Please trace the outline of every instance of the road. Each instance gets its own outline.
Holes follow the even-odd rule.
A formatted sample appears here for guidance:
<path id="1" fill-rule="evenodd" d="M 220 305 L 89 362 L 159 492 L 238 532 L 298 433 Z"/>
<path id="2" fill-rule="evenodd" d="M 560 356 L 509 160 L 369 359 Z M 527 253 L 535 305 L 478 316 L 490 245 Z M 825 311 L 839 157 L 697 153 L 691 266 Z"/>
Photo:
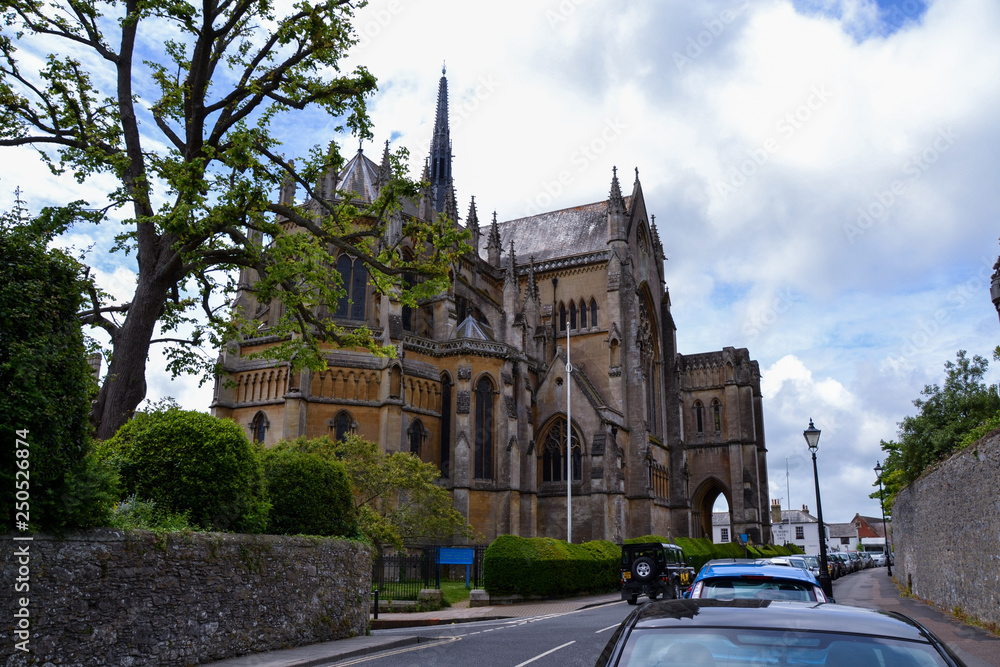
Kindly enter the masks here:
<path id="1" fill-rule="evenodd" d="M 335 662 L 324 663 L 322 667 L 357 665 L 379 667 L 439 667 L 559 667 L 592 666 L 619 623 L 634 609 L 622 600 L 589 608 L 538 616 L 435 626 L 420 629 L 408 628 L 374 631 L 372 635 L 422 637 L 418 644 Z M 962 624 L 945 614 L 915 599 L 900 597 L 893 581 L 887 575 L 885 568 L 874 568 L 843 577 L 833 582 L 836 602 L 900 612 L 922 623 L 949 645 L 969 667 L 1000 667 L 1000 639 L 981 629 Z"/>
<path id="2" fill-rule="evenodd" d="M 414 646 L 328 664 L 340 667 L 351 665 L 371 665 L 379 667 L 420 667 L 452 665 L 466 667 L 559 667 L 592 666 L 615 629 L 633 608 L 622 600 L 610 604 L 564 613 L 513 619 L 455 624 L 428 628 L 420 633 L 426 640 Z M 411 629 L 379 630 L 372 634 L 388 634 L 411 635 L 415 632 Z"/>

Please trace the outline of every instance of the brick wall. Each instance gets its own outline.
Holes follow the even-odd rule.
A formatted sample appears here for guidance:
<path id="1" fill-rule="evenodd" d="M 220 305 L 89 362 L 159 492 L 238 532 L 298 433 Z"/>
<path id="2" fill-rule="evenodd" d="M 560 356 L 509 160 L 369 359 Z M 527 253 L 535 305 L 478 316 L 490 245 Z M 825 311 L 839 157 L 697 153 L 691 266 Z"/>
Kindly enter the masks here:
<path id="1" fill-rule="evenodd" d="M 892 538 L 896 559 L 893 572 L 899 582 L 911 586 L 915 595 L 950 611 L 956 607 L 984 621 L 1000 624 L 1000 480 L 1000 429 L 992 433 L 940 464 L 901 492 L 895 501 L 892 518 Z"/>
<path id="2" fill-rule="evenodd" d="M 372 564 L 370 548 L 358 543 L 334 539 L 200 533 L 155 535 L 144 531 L 126 535 L 114 530 L 101 530 L 60 540 L 39 535 L 29 542 L 0 537 L 3 558 L 0 581 L 2 607 L 0 664 L 10 667 L 50 662 L 60 666 L 147 665 L 189 665 L 240 655 L 365 634 L 367 628 Z M 14 648 L 21 597 L 28 598 L 30 653 Z M 28 592 L 18 590 L 18 583 L 31 585 Z"/>

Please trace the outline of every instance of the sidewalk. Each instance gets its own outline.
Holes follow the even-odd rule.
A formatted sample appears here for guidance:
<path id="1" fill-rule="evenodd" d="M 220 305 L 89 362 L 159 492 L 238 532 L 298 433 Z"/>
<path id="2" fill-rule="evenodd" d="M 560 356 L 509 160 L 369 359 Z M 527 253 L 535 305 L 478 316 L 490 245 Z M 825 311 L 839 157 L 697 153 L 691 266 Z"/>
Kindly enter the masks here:
<path id="1" fill-rule="evenodd" d="M 835 582 L 834 595 L 837 603 L 899 612 L 922 624 L 946 644 L 970 667 L 1000 667 L 1000 638 L 980 628 L 964 624 L 948 614 L 915 598 L 901 597 L 897 586 L 883 566 L 858 572 Z"/>
<path id="2" fill-rule="evenodd" d="M 540 616 L 563 613 L 620 601 L 620 593 L 498 606 L 469 607 L 467 602 L 437 611 L 406 613 L 380 613 L 378 620 L 372 619 L 372 629 L 415 628 L 413 635 L 374 635 L 345 639 L 302 647 L 244 656 L 208 663 L 209 667 L 308 667 L 416 644 L 430 639 L 420 636 L 418 628 L 454 623 Z"/>

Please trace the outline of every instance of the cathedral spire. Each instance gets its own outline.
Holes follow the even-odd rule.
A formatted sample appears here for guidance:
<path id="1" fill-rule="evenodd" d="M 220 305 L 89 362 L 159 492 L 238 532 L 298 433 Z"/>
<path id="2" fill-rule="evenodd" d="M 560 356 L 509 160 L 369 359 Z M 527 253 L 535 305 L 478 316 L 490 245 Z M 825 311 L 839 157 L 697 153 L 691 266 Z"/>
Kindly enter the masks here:
<path id="1" fill-rule="evenodd" d="M 453 188 L 452 173 L 452 159 L 450 133 L 448 115 L 448 103 L 447 80 L 445 74 L 446 70 L 443 64 L 439 86 L 436 115 L 430 151 L 430 180 L 434 207 L 437 212 L 445 212 L 448 197 Z"/>
<path id="2" fill-rule="evenodd" d="M 529 263 L 526 287 L 526 300 L 531 299 L 536 302 L 540 302 L 540 297 L 536 278 L 534 270 L 534 257 L 533 255 L 529 257 Z"/>
<path id="3" fill-rule="evenodd" d="M 621 192 L 619 181 L 617 175 L 617 168 L 613 166 L 613 176 L 608 204 L 608 209 L 609 213 L 620 213 L 624 214 L 626 210 L 624 199 Z"/>
<path id="4" fill-rule="evenodd" d="M 389 181 L 391 177 L 391 166 L 389 146 L 389 141 L 386 140 L 381 164 L 380 165 L 376 180 L 376 186 L 381 190 Z"/>
<path id="5" fill-rule="evenodd" d="M 487 248 L 488 262 L 499 269 L 500 263 L 501 248 L 502 244 L 497 223 L 496 213 L 494 210 L 493 218 L 487 240 Z"/>
<path id="6" fill-rule="evenodd" d="M 507 269 L 506 271 L 505 282 L 516 288 L 517 286 L 516 261 L 513 237 L 510 240 L 510 246 Z"/>

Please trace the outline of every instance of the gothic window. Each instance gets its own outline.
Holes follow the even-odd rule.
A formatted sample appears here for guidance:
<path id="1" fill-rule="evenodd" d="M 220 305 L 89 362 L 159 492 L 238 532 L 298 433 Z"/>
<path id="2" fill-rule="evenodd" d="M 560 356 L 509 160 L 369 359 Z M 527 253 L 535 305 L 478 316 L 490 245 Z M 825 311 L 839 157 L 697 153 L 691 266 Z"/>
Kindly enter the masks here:
<path id="1" fill-rule="evenodd" d="M 565 458 L 566 446 L 566 419 L 560 416 L 551 422 L 542 445 L 542 482 L 555 482 L 566 481 L 566 462 Z M 578 435 L 574 432 L 572 438 L 572 474 L 574 482 L 582 480 L 582 449 Z"/>
<path id="2" fill-rule="evenodd" d="M 694 403 L 694 409 L 696 428 L 696 432 L 699 434 L 703 433 L 704 429 L 703 423 L 704 419 L 703 415 L 704 407 L 700 400 Z"/>
<path id="3" fill-rule="evenodd" d="M 714 427 L 716 433 L 721 433 L 721 402 L 717 399 L 713 399 L 712 403 L 712 407 Z"/>
<path id="4" fill-rule="evenodd" d="M 442 389 L 442 404 L 441 413 L 440 468 L 442 477 L 448 478 L 450 473 L 450 452 L 451 430 L 452 408 L 452 383 L 449 375 L 445 374 L 441 377 Z"/>
<path id="5" fill-rule="evenodd" d="M 415 312 L 413 307 L 407 305 L 403 305 L 401 315 L 403 329 L 409 331 L 413 331 L 414 329 Z M 414 275 L 406 272 L 403 276 L 403 283 L 405 288 L 408 289 L 412 287 L 415 283 Z"/>
<path id="6" fill-rule="evenodd" d="M 424 428 L 422 423 L 418 418 L 412 421 L 408 431 L 409 449 L 410 453 L 419 458 L 421 454 L 422 444 L 424 436 Z"/>
<path id="7" fill-rule="evenodd" d="M 266 415 L 263 411 L 258 411 L 255 415 L 251 423 L 251 430 L 253 441 L 259 443 L 263 443 L 265 439 L 267 429 L 269 428 L 269 422 Z"/>
<path id="8" fill-rule="evenodd" d="M 587 329 L 587 307 L 585 301 L 581 301 L 580 308 L 580 329 Z"/>
<path id="9" fill-rule="evenodd" d="M 597 303 L 595 299 L 591 299 L 590 306 L 590 326 L 596 328 L 598 324 L 597 313 Z"/>
<path id="10" fill-rule="evenodd" d="M 564 304 L 560 303 L 559 308 L 559 329 L 561 332 L 565 332 L 567 323 L 567 316 L 566 309 Z"/>
<path id="11" fill-rule="evenodd" d="M 364 320 L 366 316 L 367 291 L 368 273 L 366 267 L 360 260 L 356 260 L 346 254 L 341 254 L 337 261 L 337 270 L 342 279 L 342 288 L 345 292 L 338 301 L 335 317 L 343 319 Z"/>
<path id="12" fill-rule="evenodd" d="M 658 348 L 654 331 L 655 325 L 645 302 L 641 304 L 639 330 L 637 334 L 637 344 L 639 349 L 646 381 L 646 404 L 648 419 L 648 428 L 650 433 L 658 433 L 658 417 L 659 413 L 658 390 Z"/>
<path id="13" fill-rule="evenodd" d="M 474 468 L 474 477 L 478 479 L 491 479 L 493 475 L 492 463 L 493 455 L 494 405 L 494 389 L 493 384 L 489 377 L 483 375 L 477 383 L 475 391 L 475 411 L 476 418 L 475 429 Z"/>
<path id="14" fill-rule="evenodd" d="M 577 329 L 577 307 L 576 303 L 571 301 L 570 304 L 570 321 L 569 325 L 571 331 Z"/>
<path id="15" fill-rule="evenodd" d="M 346 411 L 340 411 L 331 421 L 330 427 L 335 441 L 339 442 L 344 441 L 349 434 L 353 432 L 354 422 L 350 414 Z"/>

